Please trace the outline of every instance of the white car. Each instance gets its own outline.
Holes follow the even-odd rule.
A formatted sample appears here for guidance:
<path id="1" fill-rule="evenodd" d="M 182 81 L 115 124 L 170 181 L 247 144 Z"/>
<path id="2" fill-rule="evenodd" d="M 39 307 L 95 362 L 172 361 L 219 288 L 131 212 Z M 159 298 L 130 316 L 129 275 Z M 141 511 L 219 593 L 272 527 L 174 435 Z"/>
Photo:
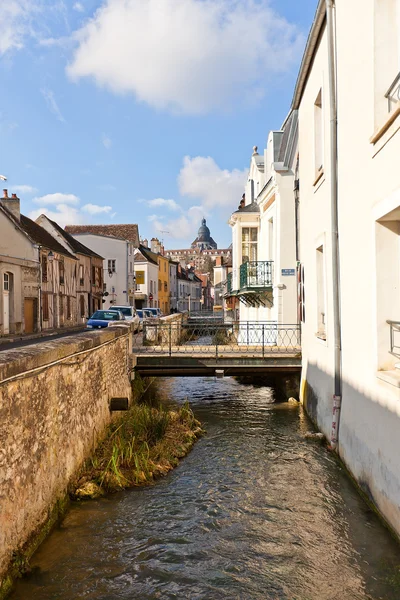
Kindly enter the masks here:
<path id="1" fill-rule="evenodd" d="M 138 316 L 134 307 L 129 305 L 119 305 L 117 306 L 111 305 L 109 310 L 113 310 L 121 312 L 124 316 L 126 321 L 130 322 L 134 324 L 134 331 L 138 333 L 140 326 L 140 320 Z"/>

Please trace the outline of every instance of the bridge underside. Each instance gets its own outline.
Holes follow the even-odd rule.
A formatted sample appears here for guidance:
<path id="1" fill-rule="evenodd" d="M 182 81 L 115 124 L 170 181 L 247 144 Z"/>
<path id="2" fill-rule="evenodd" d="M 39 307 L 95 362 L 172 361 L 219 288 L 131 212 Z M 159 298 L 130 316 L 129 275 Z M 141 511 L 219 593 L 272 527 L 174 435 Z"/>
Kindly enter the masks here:
<path id="1" fill-rule="evenodd" d="M 139 355 L 133 357 L 133 370 L 143 376 L 161 377 L 196 376 L 215 376 L 219 377 L 239 375 L 256 377 L 268 374 L 280 375 L 301 372 L 301 357 L 298 353 L 291 355 L 270 356 L 263 358 L 237 357 L 216 358 L 209 355 L 205 357 L 183 356 Z"/>

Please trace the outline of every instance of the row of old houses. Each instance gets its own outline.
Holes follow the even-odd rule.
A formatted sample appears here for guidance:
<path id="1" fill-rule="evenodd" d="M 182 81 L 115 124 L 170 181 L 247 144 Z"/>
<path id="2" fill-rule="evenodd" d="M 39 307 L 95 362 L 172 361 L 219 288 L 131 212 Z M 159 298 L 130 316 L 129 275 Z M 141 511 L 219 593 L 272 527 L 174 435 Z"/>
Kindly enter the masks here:
<path id="1" fill-rule="evenodd" d="M 120 305 L 132 305 L 138 307 L 159 307 L 163 313 L 201 310 L 208 298 L 209 282 L 201 279 L 192 268 L 182 265 L 167 256 L 159 240 L 153 238 L 150 249 L 146 241 L 140 242 L 137 224 L 68 226 L 64 230 L 55 222 L 42 214 L 34 221 L 20 213 L 20 200 L 14 193 L 10 197 L 5 189 L 0 203 L 0 276 L 2 281 L 0 304 L 0 333 L 4 336 L 11 334 L 27 334 L 55 329 L 81 327 L 85 325 L 87 319 L 95 310 Z"/>
<path id="2" fill-rule="evenodd" d="M 240 319 L 296 326 L 301 330 L 302 362 L 301 399 L 309 414 L 332 443 L 362 488 L 394 529 L 400 534 L 400 461 L 397 454 L 400 431 L 400 101 L 400 0 L 320 0 L 304 52 L 289 113 L 281 128 L 268 134 L 264 152 L 253 149 L 244 197 L 229 221 L 232 228 L 232 273 L 227 273 L 225 296 L 238 312 Z"/>
<path id="3" fill-rule="evenodd" d="M 73 327 L 83 325 L 91 312 L 102 306 L 103 280 L 103 260 L 101 256 L 77 241 L 54 222 L 43 215 L 36 222 L 20 213 L 20 201 L 16 194 L 8 195 L 8 191 L 4 189 L 0 204 L 0 276 L 1 280 L 0 315 L 0 330 L 2 335 L 30 333 L 65 327 Z"/>

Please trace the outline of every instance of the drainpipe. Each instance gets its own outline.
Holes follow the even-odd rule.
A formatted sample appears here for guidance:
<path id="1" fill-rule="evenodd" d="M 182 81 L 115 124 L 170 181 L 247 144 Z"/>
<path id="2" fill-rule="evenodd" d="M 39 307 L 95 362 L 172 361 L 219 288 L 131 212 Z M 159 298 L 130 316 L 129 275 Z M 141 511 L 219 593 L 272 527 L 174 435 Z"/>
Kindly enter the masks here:
<path id="1" fill-rule="evenodd" d="M 330 161 L 331 183 L 331 233 L 332 255 L 333 301 L 334 341 L 334 387 L 331 444 L 333 449 L 337 449 L 340 417 L 342 386 L 341 359 L 341 334 L 340 311 L 340 290 L 338 220 L 338 164 L 337 160 L 338 144 L 337 105 L 336 70 L 335 17 L 335 0 L 326 0 L 326 9 L 328 44 L 329 101 L 330 109 Z"/>

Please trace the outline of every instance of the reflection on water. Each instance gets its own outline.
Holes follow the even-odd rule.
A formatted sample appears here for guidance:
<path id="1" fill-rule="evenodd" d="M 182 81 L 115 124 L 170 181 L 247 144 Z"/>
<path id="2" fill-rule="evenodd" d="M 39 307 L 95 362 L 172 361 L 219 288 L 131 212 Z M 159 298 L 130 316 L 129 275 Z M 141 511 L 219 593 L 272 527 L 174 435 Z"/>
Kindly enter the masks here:
<path id="1" fill-rule="evenodd" d="M 333 456 L 320 446 L 304 441 L 302 434 L 311 427 L 300 406 L 289 404 L 272 404 L 272 391 L 266 388 L 244 385 L 231 378 L 221 380 L 188 378 L 162 381 L 163 390 L 168 397 L 182 401 L 188 396 L 197 415 L 205 424 L 208 433 L 174 472 L 150 487 L 123 492 L 104 499 L 74 506 L 60 527 L 51 535 L 34 558 L 32 575 L 18 584 L 12 600 L 60 600 L 169 599 L 358 600 L 400 600 L 400 548 L 362 500 Z"/>

